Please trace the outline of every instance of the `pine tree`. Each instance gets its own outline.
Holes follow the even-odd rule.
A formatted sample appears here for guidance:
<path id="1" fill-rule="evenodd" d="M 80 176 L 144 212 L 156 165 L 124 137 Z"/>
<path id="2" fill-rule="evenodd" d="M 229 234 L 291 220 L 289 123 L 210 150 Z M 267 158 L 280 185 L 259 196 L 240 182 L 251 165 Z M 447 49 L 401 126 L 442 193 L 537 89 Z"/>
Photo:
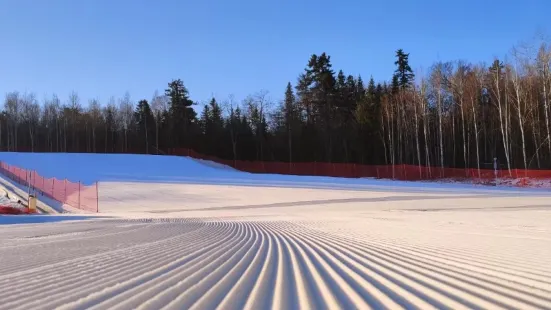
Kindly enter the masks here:
<path id="1" fill-rule="evenodd" d="M 391 85 L 391 90 L 393 94 L 397 94 L 400 89 L 400 84 L 398 75 L 394 75 L 392 78 Z"/>
<path id="2" fill-rule="evenodd" d="M 317 127 L 315 131 L 311 133 L 314 137 L 319 130 L 320 135 L 325 142 L 321 144 L 325 147 L 321 153 L 325 155 L 325 160 L 330 162 L 332 160 L 333 136 L 335 134 L 333 129 L 334 125 L 335 112 L 337 104 L 336 87 L 336 81 L 330 60 L 330 56 L 323 52 L 320 56 L 312 55 L 310 60 L 306 69 L 306 74 L 307 80 L 311 80 L 313 83 L 311 88 L 313 101 L 313 110 Z"/>
<path id="3" fill-rule="evenodd" d="M 364 83 L 362 78 L 361 75 L 359 75 L 356 84 L 356 102 L 361 102 L 366 94 L 366 91 Z"/>
<path id="4" fill-rule="evenodd" d="M 173 147 L 179 147 L 186 146 L 186 140 L 192 137 L 191 127 L 195 122 L 196 118 L 196 114 L 192 107 L 195 103 L 189 99 L 189 93 L 182 80 L 178 79 L 169 83 L 165 93 L 168 97 L 170 101 L 169 111 L 170 117 L 172 140 Z M 190 146 L 191 142 L 187 141 L 187 146 Z"/>
<path id="5" fill-rule="evenodd" d="M 291 83 L 289 82 L 286 87 L 284 103 L 283 109 L 285 126 L 286 127 L 287 145 L 289 157 L 289 162 L 292 162 L 293 158 L 293 139 L 294 135 L 298 134 L 300 127 L 300 118 L 298 108 L 296 105 L 296 100 Z"/>
<path id="6" fill-rule="evenodd" d="M 209 101 L 210 110 L 210 114 L 211 124 L 215 133 L 215 134 L 219 135 L 223 127 L 223 121 L 222 110 L 215 98 L 212 98 L 210 102 Z"/>
<path id="7" fill-rule="evenodd" d="M 392 85 L 394 90 L 397 85 L 400 89 L 404 89 L 412 87 L 414 80 L 414 74 L 409 64 L 409 53 L 405 53 L 401 48 L 396 51 L 396 56 L 397 60 L 395 61 L 396 69 L 393 77 L 393 81 Z"/>
<path id="8" fill-rule="evenodd" d="M 149 104 L 147 100 L 140 100 L 137 105 L 134 114 L 135 122 L 137 126 L 137 130 L 138 136 L 143 136 L 145 140 L 145 150 L 146 154 L 149 154 L 149 138 L 153 136 L 155 120 Z"/>
<path id="9" fill-rule="evenodd" d="M 209 105 L 205 105 L 201 113 L 199 120 L 199 124 L 201 131 L 201 132 L 204 136 L 208 135 L 208 131 L 210 126 L 210 117 L 211 113 Z"/>
<path id="10" fill-rule="evenodd" d="M 369 99 L 372 105 L 374 103 L 377 91 L 377 87 L 375 86 L 375 82 L 373 78 L 372 76 L 368 84 L 368 87 L 366 93 L 366 95 Z M 380 83 L 379 86 L 380 88 Z"/>
<path id="11" fill-rule="evenodd" d="M 357 84 L 356 80 L 352 75 L 348 75 L 346 81 L 346 94 L 345 98 L 346 102 L 345 104 L 346 114 L 349 115 L 354 111 L 357 103 L 357 96 L 358 98 L 357 89 Z"/>

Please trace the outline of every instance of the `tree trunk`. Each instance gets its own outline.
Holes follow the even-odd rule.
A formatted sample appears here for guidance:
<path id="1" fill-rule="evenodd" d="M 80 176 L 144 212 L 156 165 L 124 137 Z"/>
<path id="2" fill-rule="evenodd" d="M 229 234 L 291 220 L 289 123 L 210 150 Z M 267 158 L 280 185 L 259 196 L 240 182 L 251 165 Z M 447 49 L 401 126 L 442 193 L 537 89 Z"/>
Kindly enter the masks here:
<path id="1" fill-rule="evenodd" d="M 463 151 L 464 167 L 468 169 L 467 152 L 466 131 L 465 126 L 464 103 L 463 100 L 463 96 L 461 96 L 460 103 L 461 120 L 462 130 Z"/>
<path id="2" fill-rule="evenodd" d="M 67 122 L 65 119 L 64 124 L 64 152 L 65 152 L 69 151 L 67 149 Z"/>
<path id="3" fill-rule="evenodd" d="M 456 155 L 456 140 L 455 121 L 455 113 L 452 112 L 452 142 L 453 148 L 452 159 L 454 169 L 456 166 L 457 168 Z"/>
<path id="4" fill-rule="evenodd" d="M 481 177 L 480 164 L 480 160 L 479 139 L 479 134 L 476 114 L 477 116 L 475 105 L 476 101 L 474 97 L 473 98 L 471 94 L 471 105 L 473 117 L 473 123 L 475 135 L 476 156 L 477 168 L 479 178 Z"/>
<path id="5" fill-rule="evenodd" d="M 420 179 L 422 179 L 421 160 L 420 146 L 419 135 L 419 124 L 417 108 L 417 102 L 414 102 L 414 119 L 415 131 L 414 133 L 416 142 L 417 160 L 418 165 L 419 169 L 419 175 Z M 424 98 L 420 98 L 421 101 Z"/>
<path id="6" fill-rule="evenodd" d="M 440 165 L 443 170 L 444 167 L 444 155 L 443 138 L 442 117 L 443 119 L 442 110 L 441 88 L 441 84 L 439 81 L 437 99 L 438 121 L 438 131 L 439 139 L 440 161 Z M 441 77 L 438 78 L 441 79 Z"/>
<path id="7" fill-rule="evenodd" d="M 290 171 L 292 168 L 292 130 L 290 123 L 289 125 L 290 121 L 291 120 L 287 120 L 288 132 L 287 131 L 288 139 L 288 145 L 289 157 Z"/>
<path id="8" fill-rule="evenodd" d="M 528 169 L 527 164 L 526 145 L 525 141 L 524 122 L 522 112 L 521 93 L 520 86 L 521 88 L 520 82 L 518 78 L 519 77 L 515 75 L 513 78 L 513 84 L 515 93 L 516 101 L 516 106 L 519 125 L 519 127 L 521 134 L 522 151 L 523 157 L 524 169 Z"/>
<path id="9" fill-rule="evenodd" d="M 430 156 L 429 143 L 428 128 L 429 124 L 428 121 L 426 104 L 424 101 L 425 99 L 423 98 L 423 126 L 425 150 L 425 156 L 426 166 L 428 167 L 429 171 L 429 178 L 431 174 L 431 165 Z"/>
<path id="10" fill-rule="evenodd" d="M 543 87 L 543 97 L 544 103 L 545 121 L 547 136 L 547 141 L 549 152 L 550 157 L 551 155 L 551 132 L 549 122 L 549 107 L 547 95 L 546 79 L 546 75 L 544 72 Z"/>
<path id="11" fill-rule="evenodd" d="M 19 151 L 18 146 L 18 126 L 17 121 L 14 126 L 14 149 L 16 152 Z"/>
<path id="12" fill-rule="evenodd" d="M 392 179 L 396 178 L 395 177 L 395 167 L 394 142 L 394 138 L 393 140 L 394 134 L 393 126 L 391 123 L 390 118 L 390 114 L 388 111 L 388 107 L 387 109 L 387 119 L 388 135 L 390 152 L 390 156 L 392 172 Z"/>
<path id="13" fill-rule="evenodd" d="M 106 124 L 105 129 L 105 138 L 104 143 L 105 149 L 105 153 L 109 153 L 107 152 L 108 150 L 108 136 L 109 130 L 108 132 L 108 127 Z"/>
<path id="14" fill-rule="evenodd" d="M 533 138 L 535 150 L 535 155 L 538 169 L 541 169 L 539 151 L 539 142 L 537 133 L 535 125 L 535 121 L 533 121 L 532 124 L 532 128 Z M 531 166 L 531 163 L 528 165 Z M 532 159 L 533 161 L 533 158 Z"/>
<path id="15" fill-rule="evenodd" d="M 507 119 L 506 111 L 504 111 L 505 106 L 506 102 L 502 104 L 501 96 L 501 92 L 499 84 L 500 79 L 499 74 L 499 70 L 496 70 L 495 83 L 496 89 L 495 93 L 496 97 L 499 116 L 500 125 L 500 129 L 502 136 L 502 142 L 505 154 L 508 170 L 511 175 L 511 166 L 510 161 L 509 146 L 507 126 Z"/>
<path id="16" fill-rule="evenodd" d="M 158 118 L 156 121 L 156 144 L 157 152 L 159 152 L 159 131 Z"/>
<path id="17" fill-rule="evenodd" d="M 95 131 L 96 127 L 96 123 L 95 122 L 92 128 L 92 149 L 93 153 L 96 153 L 97 152 L 96 143 L 96 136 Z"/>
<path id="18" fill-rule="evenodd" d="M 29 123 L 29 135 L 31 142 L 31 152 L 34 152 L 34 136 L 32 128 L 32 124 Z"/>
<path id="19" fill-rule="evenodd" d="M 385 133 L 385 125 L 383 113 L 380 114 L 381 132 L 381 139 L 383 144 L 384 152 L 384 161 L 385 165 L 389 163 L 387 155 L 388 150 L 387 149 Z"/>
<path id="20" fill-rule="evenodd" d="M 145 130 L 146 146 L 146 154 L 149 154 L 149 146 L 148 133 L 147 118 L 146 116 L 144 121 L 145 125 Z"/>

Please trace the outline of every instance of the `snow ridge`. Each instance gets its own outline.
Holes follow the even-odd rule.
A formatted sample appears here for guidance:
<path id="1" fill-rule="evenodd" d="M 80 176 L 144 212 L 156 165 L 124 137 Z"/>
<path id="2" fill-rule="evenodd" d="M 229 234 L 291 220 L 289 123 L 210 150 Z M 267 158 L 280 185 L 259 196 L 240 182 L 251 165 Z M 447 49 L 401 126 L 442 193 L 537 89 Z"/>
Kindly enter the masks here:
<path id="1" fill-rule="evenodd" d="M 326 228 L 328 223 L 255 220 L 193 219 L 162 219 L 118 220 L 96 219 L 88 221 L 45 224 L 38 237 L 32 227 L 24 225 L 0 229 L 0 291 L 1 309 L 57 308 L 62 309 L 279 309 L 304 308 L 316 309 L 387 308 L 449 309 L 502 308 L 536 309 L 549 308 L 551 304 L 551 271 L 537 265 L 538 257 L 526 257 L 519 253 L 492 258 L 473 251 L 441 249 L 435 246 L 422 246 L 383 237 L 347 236 Z M 28 255 L 38 249 L 43 249 L 40 256 Z"/>

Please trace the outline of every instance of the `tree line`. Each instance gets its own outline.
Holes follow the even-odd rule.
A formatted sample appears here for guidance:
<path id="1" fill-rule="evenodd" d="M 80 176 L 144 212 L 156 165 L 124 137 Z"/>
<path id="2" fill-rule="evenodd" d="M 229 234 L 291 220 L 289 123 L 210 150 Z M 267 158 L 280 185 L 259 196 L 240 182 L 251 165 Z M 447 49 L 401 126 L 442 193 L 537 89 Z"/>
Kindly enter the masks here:
<path id="1" fill-rule="evenodd" d="M 506 59 L 495 59 L 490 65 L 469 63 L 465 61 L 435 62 L 424 75 L 415 75 L 409 64 L 409 54 L 402 50 L 396 51 L 395 72 L 388 80 L 376 81 L 372 77 L 366 82 L 360 77 L 333 70 L 330 56 L 325 53 L 312 55 L 294 83 L 287 82 L 281 102 L 275 102 L 266 91 L 260 91 L 239 101 L 232 97 L 221 99 L 212 98 L 197 114 L 195 108 L 198 104 L 191 99 L 188 90 L 181 79 L 171 81 L 164 92 L 155 92 L 150 100 L 144 99 L 134 103 L 129 93 L 118 99 L 113 97 L 102 103 L 95 99 L 84 102 L 75 91 L 63 99 L 55 95 L 40 102 L 34 93 L 11 92 L 6 94 L 3 111 L 0 115 L 0 149 L 5 151 L 126 153 L 164 154 L 168 148 L 190 148 L 202 153 L 226 159 L 297 162 L 340 162 L 370 164 L 407 164 L 424 166 L 486 168 L 497 157 L 503 168 L 551 169 L 551 47 L 543 42 L 538 48 L 516 48 Z"/>

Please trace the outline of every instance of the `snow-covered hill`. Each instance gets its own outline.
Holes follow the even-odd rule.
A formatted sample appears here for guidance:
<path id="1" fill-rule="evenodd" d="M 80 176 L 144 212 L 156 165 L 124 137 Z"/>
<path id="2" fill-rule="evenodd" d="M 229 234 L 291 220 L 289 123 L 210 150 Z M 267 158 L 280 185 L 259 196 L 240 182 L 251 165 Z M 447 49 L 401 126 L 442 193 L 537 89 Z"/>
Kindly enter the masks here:
<path id="1" fill-rule="evenodd" d="M 476 191 L 505 191 L 509 193 L 535 193 L 548 192 L 542 189 L 512 188 L 505 186 L 492 187 L 476 185 L 453 183 L 423 182 L 411 182 L 369 179 L 360 179 L 308 176 L 303 176 L 268 174 L 255 174 L 238 171 L 230 167 L 209 161 L 193 159 L 189 157 L 123 154 L 88 154 L 66 153 L 12 153 L 0 152 L 0 161 L 30 170 L 35 170 L 42 176 L 49 178 L 67 179 L 73 182 L 81 181 L 85 184 L 91 184 L 95 182 L 126 182 L 192 184 L 238 185 L 312 188 L 372 190 L 373 189 L 389 191 L 408 191 L 421 192 L 429 186 L 433 191 L 460 192 L 467 190 Z"/>

